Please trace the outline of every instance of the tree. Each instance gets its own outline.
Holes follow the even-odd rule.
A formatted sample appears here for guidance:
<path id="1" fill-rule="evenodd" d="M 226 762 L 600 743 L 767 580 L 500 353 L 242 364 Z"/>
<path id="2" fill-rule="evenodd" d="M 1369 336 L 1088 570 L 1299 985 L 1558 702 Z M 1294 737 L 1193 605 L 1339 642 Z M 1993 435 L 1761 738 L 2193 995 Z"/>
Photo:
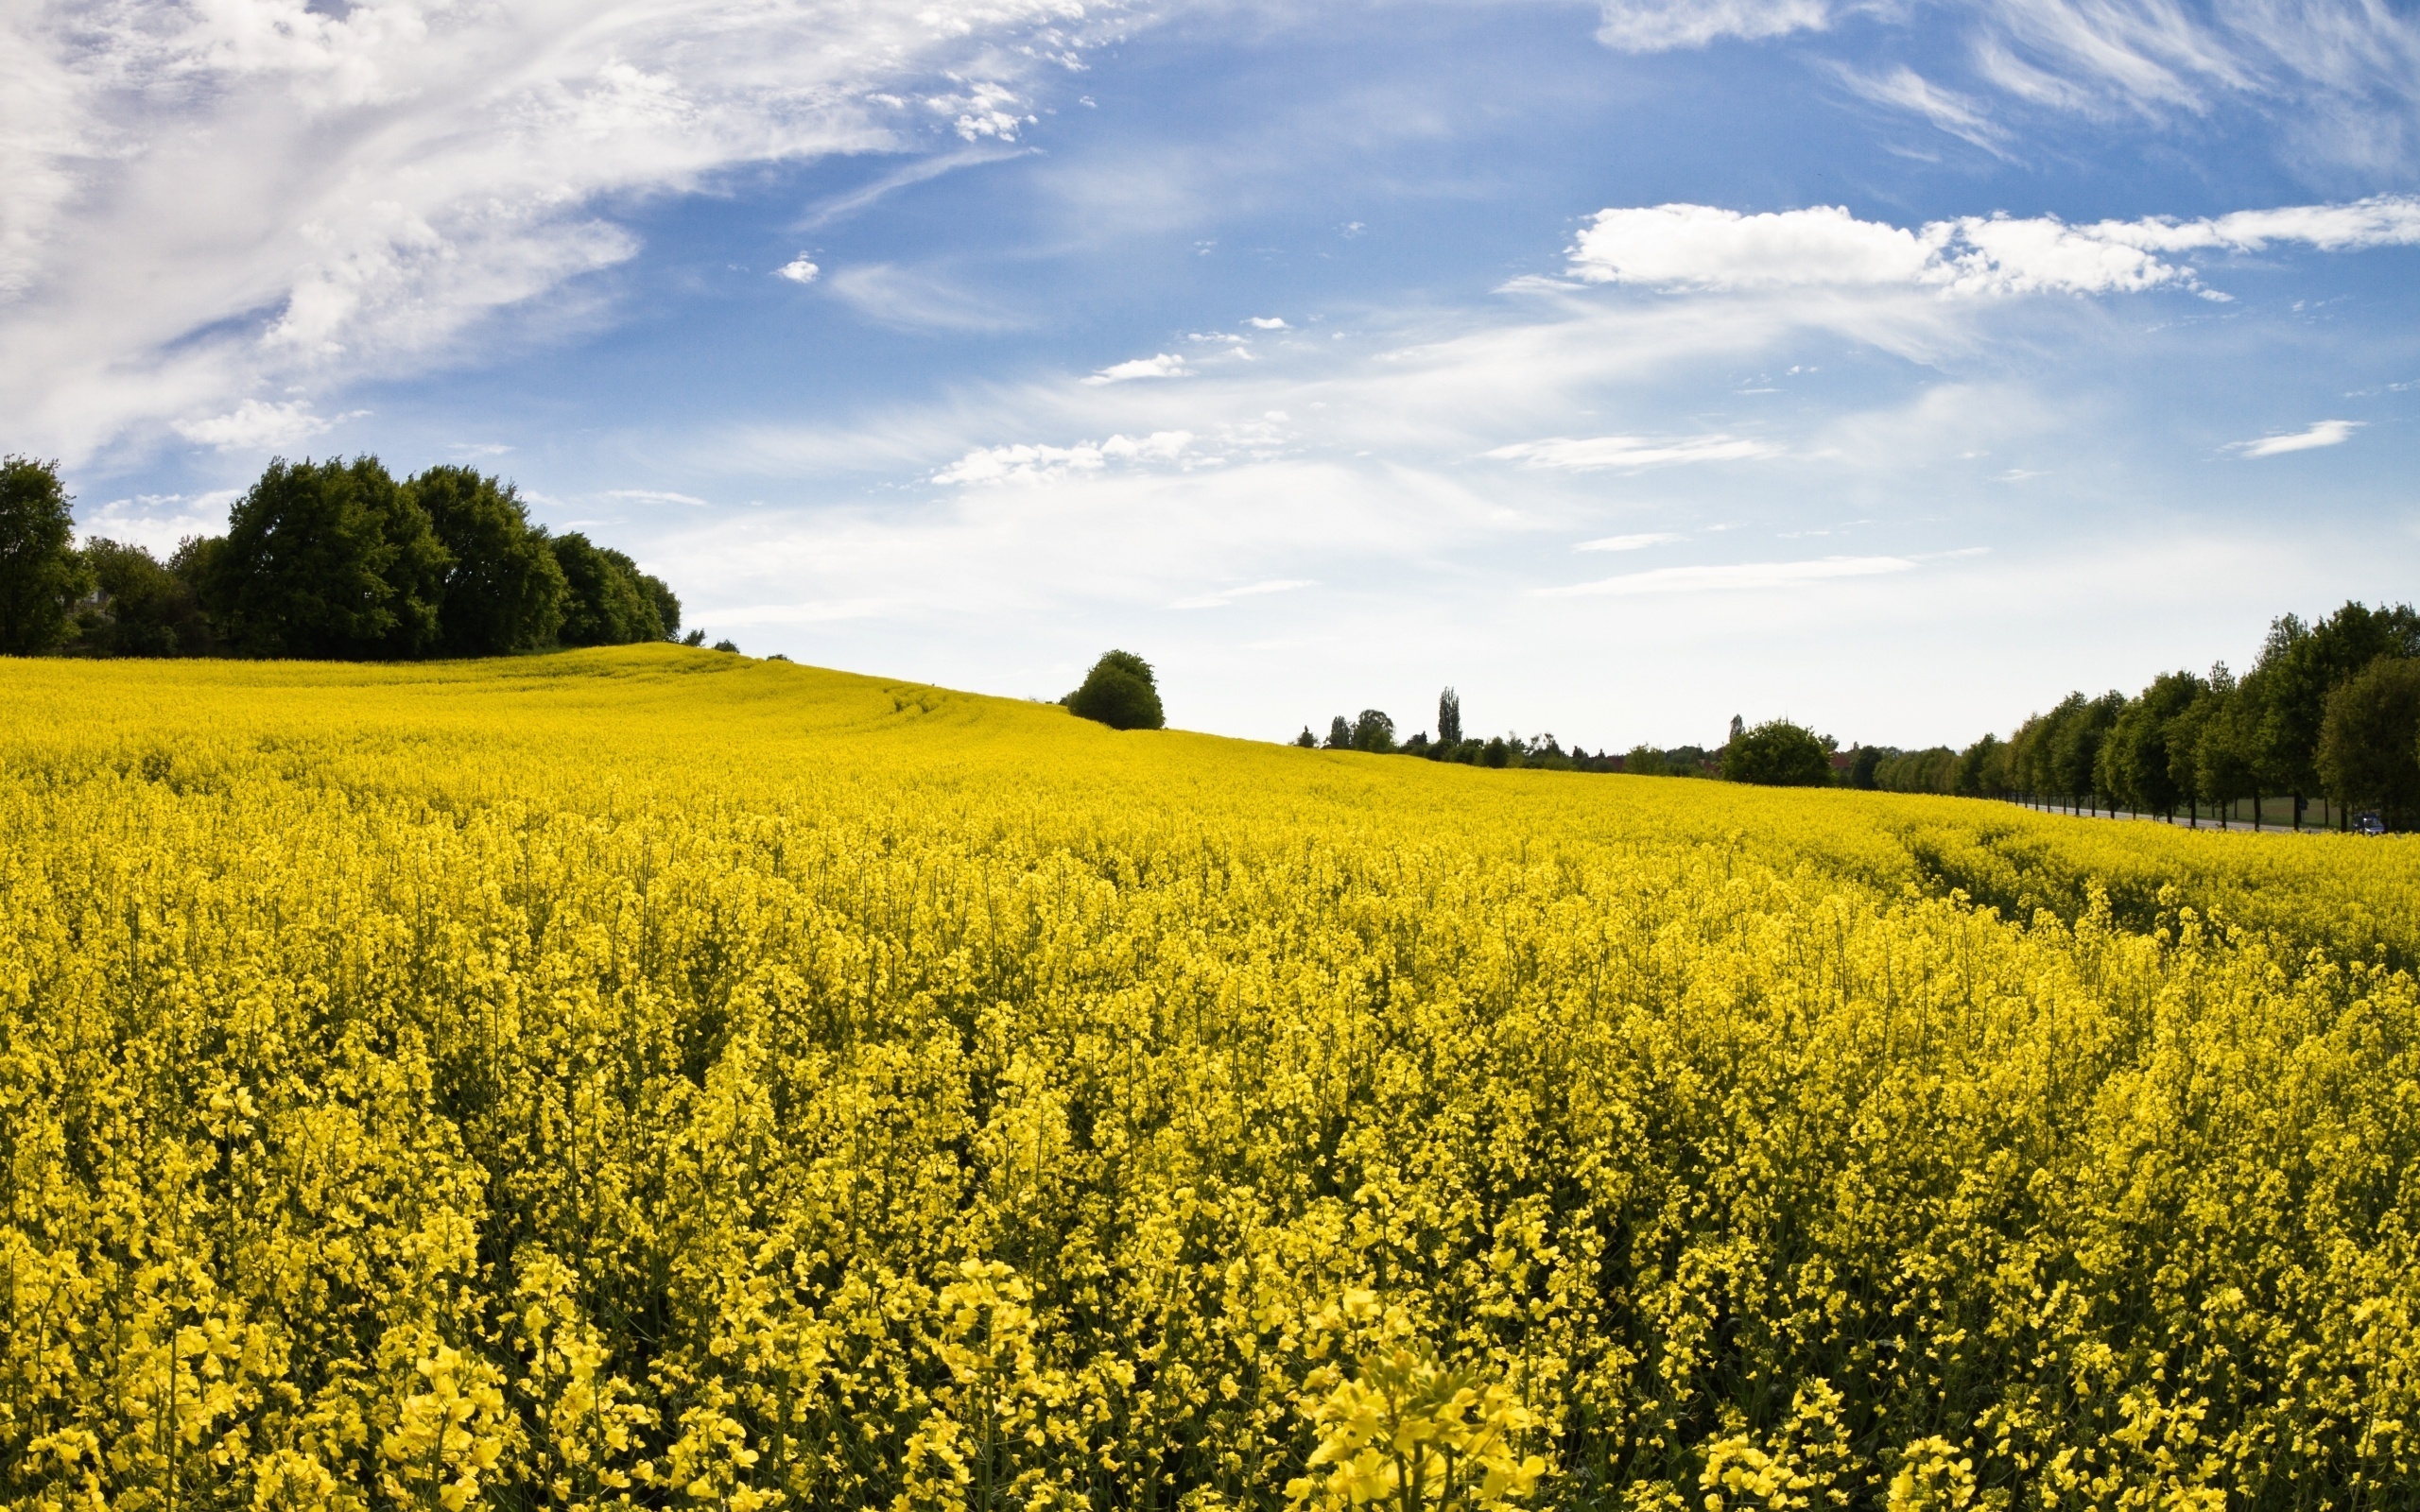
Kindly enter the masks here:
<path id="1" fill-rule="evenodd" d="M 1622 759 L 1622 769 L 1625 773 L 1642 776 L 1666 776 L 1671 771 L 1664 754 L 1660 749 L 1642 744 L 1632 747 Z"/>
<path id="2" fill-rule="evenodd" d="M 1351 732 L 1352 749 L 1381 754 L 1391 752 L 1395 748 L 1393 721 L 1385 713 L 1374 709 L 1364 709 L 1355 721 Z"/>
<path id="3" fill-rule="evenodd" d="M 1352 725 L 1340 714 L 1333 717 L 1329 732 L 1324 744 L 1324 749 L 1350 749 L 1352 746 Z"/>
<path id="4" fill-rule="evenodd" d="M 59 645 L 68 630 L 70 606 L 89 589 L 88 577 L 73 548 L 73 503 L 59 478 L 58 464 L 11 455 L 0 460 L 0 655 L 36 655 Z"/>
<path id="5" fill-rule="evenodd" d="M 2254 798 L 2256 828 L 2257 781 L 2251 749 L 2257 726 L 2239 685 L 2222 662 L 2212 668 L 2209 696 L 2199 711 L 2196 748 L 2198 789 L 2203 797 L 2222 812 L 2237 799 L 2248 795 Z"/>
<path id="6" fill-rule="evenodd" d="M 2058 790 L 2074 799 L 2082 799 L 2096 813 L 2100 792 L 2098 760 L 2101 744 L 2126 704 L 2123 696 L 2113 691 L 2096 699 L 2085 701 L 2081 694 L 2071 696 L 2072 708 L 2062 721 L 2048 755 Z"/>
<path id="7" fill-rule="evenodd" d="M 1994 734 L 1987 733 L 1960 755 L 1953 782 L 1953 789 L 1958 795 L 1979 798 L 2003 793 L 2009 789 L 2008 767 L 2009 746 Z"/>
<path id="8" fill-rule="evenodd" d="M 1080 687 L 1061 700 L 1075 714 L 1123 730 L 1162 729 L 1166 723 L 1152 668 L 1138 656 L 1119 650 L 1111 650 L 1097 662 Z"/>
<path id="9" fill-rule="evenodd" d="M 2256 741 L 2256 763 L 2268 786 L 2294 795 L 2295 821 L 2299 826 L 2305 797 L 2319 785 L 2316 761 L 2327 702 L 2333 693 L 2381 657 L 2420 658 L 2420 614 L 2408 605 L 2374 610 L 2357 602 L 2348 602 L 2325 619 L 2308 627 L 2292 614 L 2273 620 L 2257 666 L 2246 682 L 2260 681 L 2262 716 Z"/>
<path id="10" fill-rule="evenodd" d="M 2420 824 L 2420 659 L 2380 658 L 2345 682 L 2327 700 L 2315 765 L 2324 789 L 2335 801 L 2350 806 L 2373 805 L 2390 829 L 2408 830 Z"/>
<path id="11" fill-rule="evenodd" d="M 574 532 L 550 539 L 550 548 L 566 584 L 559 639 L 566 646 L 616 645 L 664 638 L 664 627 L 654 603 L 642 586 L 634 565 L 625 554 L 596 547 L 584 534 Z"/>
<path id="12" fill-rule="evenodd" d="M 208 575 L 197 587 L 219 634 L 239 650 L 253 655 L 345 660 L 374 660 L 423 655 L 436 646 L 445 574 L 452 562 L 423 512 L 373 456 L 292 464 L 277 458 L 234 507 L 224 541 L 207 554 Z"/>
<path id="13" fill-rule="evenodd" d="M 2162 674 L 2136 698 L 2126 703 L 2102 742 L 2098 759 L 2100 786 L 2136 812 L 2169 815 L 2185 794 L 2174 776 L 2169 745 L 2169 733 L 2177 719 L 2204 691 L 2203 679 L 2187 671 Z"/>
<path id="14" fill-rule="evenodd" d="M 1297 747 L 1308 749 L 1317 747 L 1319 742 L 1306 724 L 1293 743 Z"/>
<path id="15" fill-rule="evenodd" d="M 1876 770 L 1887 754 L 1882 748 L 1859 747 L 1857 751 L 1848 775 L 1848 785 L 1854 789 L 1872 790 L 1876 786 Z"/>
<path id="16" fill-rule="evenodd" d="M 112 656 L 169 656 L 197 653 L 209 647 L 211 629 L 189 583 L 140 546 L 96 539 L 87 543 L 80 555 L 95 588 L 91 603 L 78 611 L 78 648 Z"/>
<path id="17" fill-rule="evenodd" d="M 1447 747 L 1458 746 L 1463 738 L 1461 701 L 1457 692 L 1450 684 L 1441 692 L 1438 713 L 1438 743 Z"/>
<path id="18" fill-rule="evenodd" d="M 532 525 L 513 486 L 466 467 L 442 465 L 423 472 L 405 485 L 411 498 L 424 511 L 451 559 L 442 585 L 437 651 L 450 657 L 481 657 L 539 649 L 553 644 L 562 624 L 568 584 L 544 531 Z"/>
<path id="19" fill-rule="evenodd" d="M 1724 749 L 1721 774 L 1726 781 L 1770 785 L 1800 786 L 1827 785 L 1831 778 L 1829 753 L 1823 740 L 1811 730 L 1785 719 L 1773 719 L 1736 733 Z"/>

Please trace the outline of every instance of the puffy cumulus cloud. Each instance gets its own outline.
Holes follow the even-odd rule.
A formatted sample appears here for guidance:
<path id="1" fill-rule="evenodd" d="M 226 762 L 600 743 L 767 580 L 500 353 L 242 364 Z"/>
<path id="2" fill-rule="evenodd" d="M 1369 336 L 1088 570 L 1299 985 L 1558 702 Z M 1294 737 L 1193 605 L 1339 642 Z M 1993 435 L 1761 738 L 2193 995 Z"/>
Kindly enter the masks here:
<path id="1" fill-rule="evenodd" d="M 1696 204 L 1607 209 L 1594 215 L 1568 253 L 1570 272 L 1584 282 L 1707 290 L 1835 286 L 1918 286 L 1968 295 L 2132 292 L 2167 286 L 2200 288 L 2193 267 L 2164 260 L 2163 255 L 2200 250 L 2250 251 L 2287 242 L 2332 251 L 2420 243 L 2420 198 L 2389 194 L 2348 204 L 2292 207 L 2190 220 L 2162 217 L 2070 225 L 2055 217 L 1971 216 L 1927 223 L 1917 231 L 1858 218 L 1844 208 L 1828 206 L 1753 215 Z"/>
<path id="2" fill-rule="evenodd" d="M 1150 357 L 1133 359 L 1104 368 L 1083 380 L 1087 385 L 1099 386 L 1141 379 L 1175 378 L 1192 376 L 1182 354 L 1163 353 Z M 1195 339 L 1217 339 L 1213 337 L 1198 337 Z"/>
<path id="3" fill-rule="evenodd" d="M 1835 579 L 1871 576 L 1910 571 L 1918 564 L 1907 558 L 1889 556 L 1848 557 L 1838 556 L 1810 560 L 1671 567 L 1629 574 L 1581 584 L 1532 591 L 1539 597 L 1659 594 L 1775 590 Z"/>
<path id="4" fill-rule="evenodd" d="M 775 271 L 775 276 L 802 284 L 813 284 L 821 270 L 805 253 L 801 254 Z"/>
<path id="5" fill-rule="evenodd" d="M 1582 438 L 1556 438 L 1498 447 L 1486 454 L 1492 458 L 1522 462 L 1526 466 L 1584 472 L 1610 469 L 1637 469 L 1682 464 L 1758 458 L 1778 455 L 1779 448 L 1766 442 L 1717 434 L 1690 438 L 1664 438 L 1620 436 Z M 1648 545 L 1660 538 L 1628 538 Z M 1595 549 L 1625 549 L 1600 545 Z"/>
<path id="6" fill-rule="evenodd" d="M 638 195 L 689 190 L 729 167 L 850 151 L 950 151 L 1015 135 L 1044 80 L 1120 25 L 1118 8 L 1063 0 L 942 0 L 870 8 L 841 0 L 636 0 L 603 8 L 538 0 L 365 0 L 326 8 L 290 0 L 116 0 L 99 20 L 89 8 L 18 6 L 0 15 L 0 404 L 27 443 L 78 456 L 119 438 L 224 412 L 265 386 L 324 395 L 346 381 L 458 358 L 484 320 L 631 256 L 639 243 L 601 208 Z"/>
<path id="7" fill-rule="evenodd" d="M 164 560 L 184 539 L 223 533 L 229 528 L 229 510 L 244 490 L 232 489 L 195 494 L 147 494 L 110 501 L 79 512 L 78 534 L 82 543 L 104 539 L 143 547 Z"/>
<path id="8" fill-rule="evenodd" d="M 1047 482 L 1074 475 L 1097 472 L 1118 463 L 1169 463 L 1184 461 L 1195 438 L 1182 430 L 1156 432 L 1137 439 L 1117 434 L 1101 442 L 1085 441 L 1067 447 L 1018 443 L 977 449 L 932 474 L 932 481 L 949 486 Z"/>
<path id="9" fill-rule="evenodd" d="M 189 441 L 225 451 L 264 451 L 297 445 L 327 432 L 341 421 L 364 416 L 368 411 L 354 411 L 332 417 L 318 416 L 308 401 L 268 402 L 251 398 L 223 415 L 175 421 L 173 428 Z"/>
<path id="10" fill-rule="evenodd" d="M 1825 0 L 1604 0 L 1598 39 L 1610 47 L 1628 52 L 1653 52 L 1702 46 L 1721 38 L 1761 39 L 1828 26 L 1831 17 Z"/>
<path id="11" fill-rule="evenodd" d="M 2300 432 L 2272 436 L 2253 440 L 2232 443 L 2223 449 L 2247 458 L 2258 458 L 2343 444 L 2363 422 L 2344 420 L 2323 420 Z"/>

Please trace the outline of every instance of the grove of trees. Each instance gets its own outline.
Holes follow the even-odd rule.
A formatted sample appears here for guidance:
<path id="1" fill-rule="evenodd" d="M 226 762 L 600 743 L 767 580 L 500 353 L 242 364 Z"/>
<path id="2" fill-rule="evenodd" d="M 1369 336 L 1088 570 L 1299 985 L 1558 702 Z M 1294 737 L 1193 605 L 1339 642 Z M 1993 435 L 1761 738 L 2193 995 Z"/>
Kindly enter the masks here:
<path id="1" fill-rule="evenodd" d="M 671 639 L 681 629 L 680 599 L 624 553 L 533 524 L 513 485 L 466 467 L 438 466 L 399 481 L 375 456 L 293 463 L 276 458 L 233 507 L 226 535 L 185 540 L 164 563 L 141 546 L 96 538 L 76 546 L 72 505 L 54 464 L 11 455 L 0 464 L 0 654 L 131 656 L 221 655 L 355 661 L 496 656 L 545 649 Z"/>
<path id="2" fill-rule="evenodd" d="M 2254 667 L 2238 678 L 2221 662 L 2204 675 L 2183 670 L 2162 674 L 2131 698 L 2116 690 L 2094 696 L 2079 692 L 2023 722 L 2008 739 L 1988 735 L 1962 751 L 1860 749 L 1850 768 L 1851 785 L 1903 791 L 1991 796 L 2090 814 L 2128 812 L 2176 818 L 2190 824 L 2247 804 L 2257 826 L 2264 802 L 2286 800 L 2290 823 L 2300 828 L 2315 799 L 2325 799 L 2340 827 L 2356 810 L 2375 811 L 2388 829 L 2420 828 L 2420 616 L 2409 604 L 2376 610 L 2353 601 L 2313 624 L 2290 613 L 2273 621 Z"/>

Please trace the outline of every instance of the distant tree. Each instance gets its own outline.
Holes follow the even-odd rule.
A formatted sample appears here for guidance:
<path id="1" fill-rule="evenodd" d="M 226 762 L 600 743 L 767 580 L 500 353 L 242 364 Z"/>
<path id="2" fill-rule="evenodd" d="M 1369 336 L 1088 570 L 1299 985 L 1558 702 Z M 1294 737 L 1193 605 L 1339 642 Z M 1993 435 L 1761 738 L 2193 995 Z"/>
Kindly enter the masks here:
<path id="1" fill-rule="evenodd" d="M 2294 796 L 2294 821 L 2299 825 L 2307 796 L 2319 788 L 2317 755 L 2327 701 L 2334 692 L 2380 658 L 2420 658 L 2420 615 L 2409 604 L 2373 610 L 2359 602 L 2348 602 L 2328 617 L 2309 627 L 2290 613 L 2273 621 L 2256 669 L 2245 680 L 2259 682 L 2261 714 L 2254 755 L 2266 786 Z"/>
<path id="2" fill-rule="evenodd" d="M 700 628 L 693 628 L 681 638 L 681 644 L 690 647 L 699 647 L 704 644 L 704 631 Z"/>
<path id="3" fill-rule="evenodd" d="M 372 455 L 354 459 L 293 464 L 276 458 L 233 510 L 228 536 L 207 555 L 208 572 L 197 587 L 219 636 L 246 654 L 338 660 L 413 658 L 436 647 L 445 573 L 453 564 L 424 511 Z"/>
<path id="4" fill-rule="evenodd" d="M 563 621 L 568 583 L 544 531 L 532 525 L 513 486 L 465 466 L 440 466 L 424 471 L 405 485 L 411 498 L 424 511 L 451 560 L 444 578 L 440 607 L 439 654 L 455 657 L 485 657 L 537 649 L 553 644 Z"/>
<path id="5" fill-rule="evenodd" d="M 1079 688 L 1062 701 L 1075 714 L 1122 730 L 1164 729 L 1165 718 L 1152 670 L 1139 656 L 1115 649 L 1101 656 Z"/>
<path id="6" fill-rule="evenodd" d="M 2317 765 L 2325 793 L 2347 807 L 2375 806 L 2390 829 L 2408 830 L 2420 824 L 2420 659 L 2378 658 L 2330 696 L 2323 720 Z"/>
<path id="7" fill-rule="evenodd" d="M 609 548 L 605 554 L 628 574 L 651 608 L 653 634 L 643 639 L 671 639 L 679 631 L 682 609 L 679 598 L 662 578 L 643 572 L 631 558 Z"/>
<path id="8" fill-rule="evenodd" d="M 2102 741 L 2097 759 L 2099 783 L 2102 790 L 2135 812 L 2169 816 L 2187 795 L 2176 780 L 2168 742 L 2177 720 L 2204 691 L 2204 679 L 2189 672 L 2179 671 L 2159 676 L 2135 698 L 2127 702 Z"/>
<path id="9" fill-rule="evenodd" d="M 71 500 L 59 478 L 58 464 L 12 455 L 0 459 L 0 655 L 34 655 L 53 650 L 69 632 L 71 605 L 90 590 L 89 576 L 73 548 L 74 524 Z"/>
<path id="10" fill-rule="evenodd" d="M 1962 796 L 1984 797 L 2007 793 L 2011 786 L 2008 776 L 2009 746 L 1994 734 L 1987 733 L 1961 754 L 1954 781 L 1954 791 Z"/>
<path id="11" fill-rule="evenodd" d="M 1742 716 L 1735 713 L 1730 723 L 1727 741 L 1738 741 L 1747 730 Z"/>
<path id="12" fill-rule="evenodd" d="M 1823 740 L 1811 730 L 1785 719 L 1773 719 L 1750 729 L 1742 727 L 1726 745 L 1722 760 L 1722 776 L 1727 781 L 1770 785 L 1809 786 L 1829 784 L 1831 774 L 1829 753 Z"/>
<path id="13" fill-rule="evenodd" d="M 1642 776 L 1666 776 L 1669 769 L 1663 752 L 1644 744 L 1633 747 L 1622 759 L 1622 769 L 1625 773 Z"/>
<path id="14" fill-rule="evenodd" d="M 1354 749 L 1367 752 L 1383 753 L 1392 752 L 1395 747 L 1393 721 L 1385 713 L 1373 709 L 1364 709 L 1355 721 L 1351 732 L 1351 745 Z"/>
<path id="15" fill-rule="evenodd" d="M 656 606 L 639 582 L 639 575 L 625 554 L 596 547 L 584 534 L 574 532 L 552 538 L 548 543 L 566 584 L 559 640 L 566 646 L 617 645 L 663 638 L 664 629 Z"/>
<path id="16" fill-rule="evenodd" d="M 80 555 L 93 585 L 92 597 L 78 610 L 77 649 L 108 656 L 163 657 L 201 652 L 210 645 L 210 627 L 190 584 L 141 546 L 97 539 L 87 542 Z"/>
<path id="17" fill-rule="evenodd" d="M 2100 748 L 2125 705 L 2124 696 L 2114 691 L 2088 701 L 2075 695 L 2075 705 L 2062 721 L 2049 755 L 2059 789 L 2076 802 L 2097 813 L 2100 794 L 2098 765 Z"/>
<path id="18" fill-rule="evenodd" d="M 1446 746 L 1458 746 L 1463 739 L 1461 700 L 1456 690 L 1450 685 L 1444 688 L 1440 696 L 1437 724 L 1439 744 Z"/>
<path id="19" fill-rule="evenodd" d="M 2196 787 L 2204 799 L 2221 811 L 2240 798 L 2251 797 L 2257 800 L 2257 773 L 2253 759 L 2258 721 L 2229 669 L 2221 662 L 2213 666 L 2207 696 L 2198 710 L 2196 747 Z"/>
<path id="20" fill-rule="evenodd" d="M 737 654 L 740 648 L 735 643 L 728 639 L 717 640 L 711 648 L 716 651 Z"/>
<path id="21" fill-rule="evenodd" d="M 1481 748 L 1480 764 L 1492 768 L 1504 768 L 1512 763 L 1517 754 L 1517 747 L 1503 736 L 1489 737 Z"/>
<path id="22" fill-rule="evenodd" d="M 1303 748 L 1316 748 L 1319 743 L 1317 738 L 1306 724 L 1293 743 L 1297 747 Z"/>
<path id="23" fill-rule="evenodd" d="M 1849 769 L 1847 785 L 1855 789 L 1871 790 L 1876 787 L 1876 773 L 1886 754 L 1882 748 L 1859 747 Z"/>
<path id="24" fill-rule="evenodd" d="M 1340 714 L 1332 719 L 1330 730 L 1323 748 L 1334 749 L 1351 749 L 1353 741 L 1352 724 Z"/>

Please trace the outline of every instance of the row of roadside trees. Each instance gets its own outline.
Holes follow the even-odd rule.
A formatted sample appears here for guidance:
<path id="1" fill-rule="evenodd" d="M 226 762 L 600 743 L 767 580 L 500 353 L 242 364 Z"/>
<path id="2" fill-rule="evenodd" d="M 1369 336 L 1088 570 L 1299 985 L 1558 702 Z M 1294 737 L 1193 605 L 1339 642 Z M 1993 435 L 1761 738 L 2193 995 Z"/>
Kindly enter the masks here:
<path id="1" fill-rule="evenodd" d="M 2273 621 L 2254 667 L 2238 678 L 2222 662 L 2204 675 L 2183 670 L 2160 675 L 2136 695 L 2073 693 L 2048 712 L 2031 716 L 2006 740 L 1989 734 L 1962 750 L 1858 750 L 1849 772 L 1852 786 L 1996 797 L 2088 813 L 2127 811 L 2183 819 L 2187 824 L 2248 802 L 2256 823 L 2264 801 L 2286 800 L 2291 825 L 2301 826 L 2315 799 L 2326 799 L 2340 826 L 2353 810 L 2374 810 L 2390 829 L 2420 828 L 2420 614 L 2408 605 L 2376 610 L 2349 603 L 2315 624 L 2290 614 Z"/>
<path id="2" fill-rule="evenodd" d="M 466 467 L 438 466 L 398 480 L 375 456 L 272 463 L 233 507 L 225 535 L 188 539 L 164 562 L 143 547 L 100 539 L 76 544 L 72 507 L 54 464 L 11 455 L 0 463 L 0 654 L 222 655 L 371 661 L 483 656 L 666 639 L 679 633 L 682 605 L 669 587 L 621 552 L 533 524 L 513 485 Z"/>

